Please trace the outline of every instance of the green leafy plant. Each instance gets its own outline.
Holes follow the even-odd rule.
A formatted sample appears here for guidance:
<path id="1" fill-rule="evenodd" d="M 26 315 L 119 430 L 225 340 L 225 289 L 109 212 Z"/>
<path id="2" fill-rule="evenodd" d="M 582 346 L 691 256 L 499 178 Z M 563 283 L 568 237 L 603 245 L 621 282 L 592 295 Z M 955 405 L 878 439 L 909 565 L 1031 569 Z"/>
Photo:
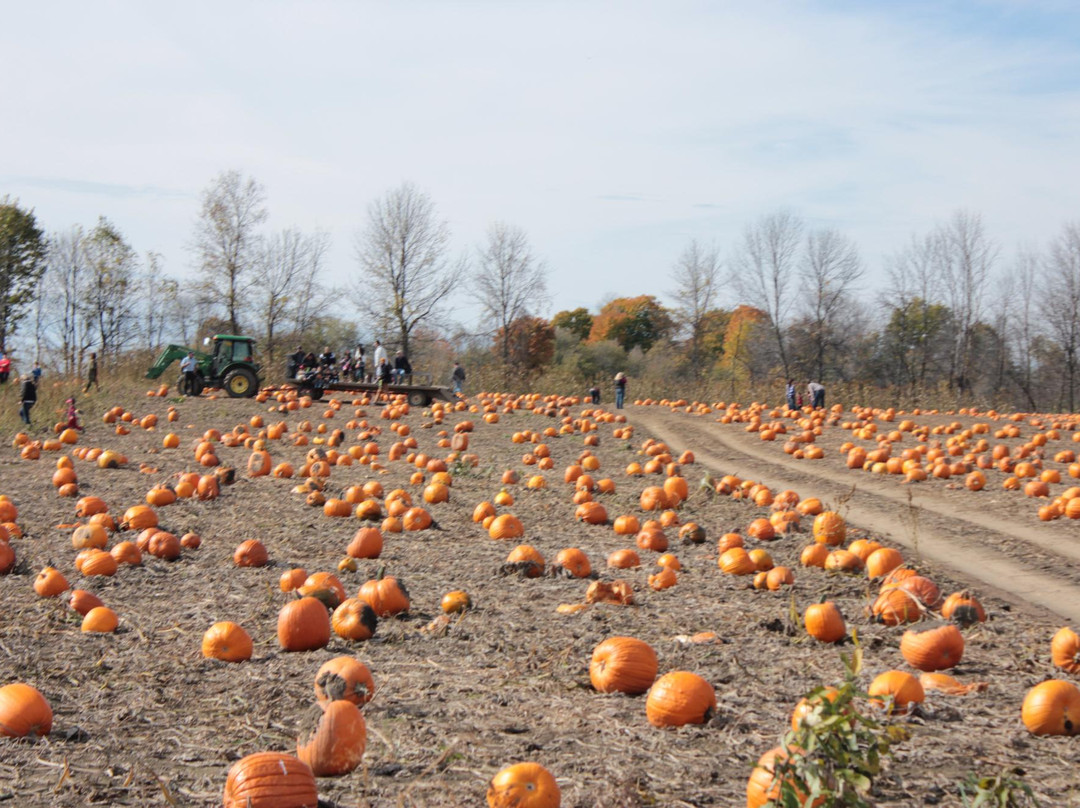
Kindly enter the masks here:
<path id="1" fill-rule="evenodd" d="M 1022 773 L 1019 769 L 1003 770 L 996 775 L 979 778 L 973 773 L 969 774 L 965 780 L 959 784 L 960 794 L 965 808 L 1035 808 L 1040 805 L 1031 788 L 1020 778 Z"/>
<path id="2" fill-rule="evenodd" d="M 844 680 L 834 688 L 817 687 L 806 695 L 809 707 L 796 728 L 785 734 L 781 747 L 788 750 L 788 756 L 776 761 L 774 782 L 780 782 L 779 795 L 767 804 L 780 808 L 802 808 L 806 806 L 868 808 L 871 804 L 867 799 L 874 777 L 880 773 L 883 759 L 889 754 L 891 744 L 907 737 L 903 728 L 886 726 L 865 711 L 869 696 L 856 684 L 862 665 L 862 651 L 854 636 L 855 649 L 851 655 L 841 654 L 845 669 Z"/>

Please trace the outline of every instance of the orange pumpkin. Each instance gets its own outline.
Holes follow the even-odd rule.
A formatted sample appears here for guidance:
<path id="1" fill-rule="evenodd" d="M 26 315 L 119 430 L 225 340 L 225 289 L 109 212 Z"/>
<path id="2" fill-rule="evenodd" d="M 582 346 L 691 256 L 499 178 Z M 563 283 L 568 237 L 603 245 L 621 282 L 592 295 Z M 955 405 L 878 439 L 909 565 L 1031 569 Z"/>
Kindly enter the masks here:
<path id="1" fill-rule="evenodd" d="M 650 688 L 646 701 L 646 717 L 653 726 L 661 727 L 680 726 L 691 723 L 702 724 L 710 720 L 717 706 L 714 688 L 705 680 L 696 674 L 685 671 L 673 671 L 659 678 Z"/>
<path id="2" fill-rule="evenodd" d="M 652 686 L 658 671 L 658 660 L 655 652 L 649 644 L 639 639 L 628 637 L 611 637 L 597 645 L 593 651 L 589 668 L 591 684 L 597 691 L 605 693 L 618 692 L 634 695 L 646 692 Z"/>
<path id="3" fill-rule="evenodd" d="M 486 795 L 488 808 L 559 808 L 561 801 L 561 793 L 553 775 L 544 767 L 535 763 L 527 762 L 514 764 L 503 769 L 490 781 Z"/>
<path id="4" fill-rule="evenodd" d="M 330 619 L 326 606 L 319 600 L 313 597 L 302 597 L 286 604 L 279 612 L 277 627 L 279 643 L 284 650 L 293 652 L 315 650 L 324 647 L 329 641 L 331 628 Z"/>
<path id="5" fill-rule="evenodd" d="M 203 656 L 228 662 L 239 662 L 249 660 L 253 651 L 253 643 L 249 633 L 241 626 L 231 621 L 221 621 L 211 626 L 203 635 L 201 647 Z"/>

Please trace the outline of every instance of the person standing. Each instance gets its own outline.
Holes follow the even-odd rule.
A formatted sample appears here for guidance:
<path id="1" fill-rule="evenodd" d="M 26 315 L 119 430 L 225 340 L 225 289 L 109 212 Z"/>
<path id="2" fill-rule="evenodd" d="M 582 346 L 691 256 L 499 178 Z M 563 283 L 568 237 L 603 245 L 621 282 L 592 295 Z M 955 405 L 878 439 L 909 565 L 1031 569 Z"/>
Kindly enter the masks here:
<path id="1" fill-rule="evenodd" d="M 35 361 L 32 371 L 32 375 L 35 386 L 39 385 L 43 371 L 39 361 Z"/>
<path id="2" fill-rule="evenodd" d="M 11 368 L 11 361 L 6 352 L 2 352 L 0 355 L 0 384 L 6 384 L 9 380 Z"/>
<path id="3" fill-rule="evenodd" d="M 86 384 L 83 389 L 84 393 L 89 391 L 92 386 L 99 391 L 100 387 L 98 380 L 98 368 L 96 352 L 91 352 L 87 380 Z"/>
<path id="4" fill-rule="evenodd" d="M 30 411 L 37 400 L 37 389 L 30 375 L 24 375 L 22 378 L 20 418 L 26 425 L 31 426 Z"/>
<path id="5" fill-rule="evenodd" d="M 197 364 L 193 351 L 189 351 L 185 357 L 181 361 L 180 368 L 182 376 L 181 381 L 181 394 L 188 395 L 193 395 L 196 388 L 196 368 Z"/>
<path id="6" fill-rule="evenodd" d="M 376 378 L 379 374 L 380 367 L 384 362 L 388 362 L 388 357 L 385 347 L 382 345 L 380 340 L 376 339 L 373 358 L 373 364 Z"/>
<path id="7" fill-rule="evenodd" d="M 795 385 L 793 379 L 789 379 L 787 383 L 786 392 L 787 403 L 789 409 L 793 410 L 797 408 L 796 391 Z"/>
<path id="8" fill-rule="evenodd" d="M 811 405 L 814 409 L 825 408 L 825 387 L 816 381 L 810 381 L 807 385 L 807 394 L 811 401 Z"/>
<path id="9" fill-rule="evenodd" d="M 619 371 L 614 378 L 615 388 L 616 409 L 622 409 L 624 404 L 627 381 L 625 373 Z"/>
<path id="10" fill-rule="evenodd" d="M 461 394 L 463 391 L 463 386 L 466 379 L 466 374 L 459 362 L 455 361 L 451 377 L 452 387 L 454 394 Z"/>

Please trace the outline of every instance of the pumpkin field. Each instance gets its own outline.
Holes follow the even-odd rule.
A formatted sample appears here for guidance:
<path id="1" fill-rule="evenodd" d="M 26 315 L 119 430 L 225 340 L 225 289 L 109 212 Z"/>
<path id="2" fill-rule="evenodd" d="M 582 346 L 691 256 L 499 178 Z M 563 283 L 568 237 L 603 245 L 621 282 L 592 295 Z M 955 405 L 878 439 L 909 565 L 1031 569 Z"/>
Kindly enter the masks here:
<path id="1" fill-rule="evenodd" d="M 992 794 L 996 805 L 1079 805 L 1080 638 L 1063 626 L 1080 623 L 1080 421 L 1070 416 L 831 409 L 796 412 L 748 404 L 642 401 L 615 412 L 572 397 L 486 394 L 428 408 L 344 397 L 314 402 L 286 391 L 264 391 L 255 399 L 140 397 L 84 416 L 84 432 L 44 430 L 10 436 L 0 453 L 0 734 L 0 758 L 0 802 L 20 806 L 451 806 L 540 807 L 797 805 L 960 806 Z"/>

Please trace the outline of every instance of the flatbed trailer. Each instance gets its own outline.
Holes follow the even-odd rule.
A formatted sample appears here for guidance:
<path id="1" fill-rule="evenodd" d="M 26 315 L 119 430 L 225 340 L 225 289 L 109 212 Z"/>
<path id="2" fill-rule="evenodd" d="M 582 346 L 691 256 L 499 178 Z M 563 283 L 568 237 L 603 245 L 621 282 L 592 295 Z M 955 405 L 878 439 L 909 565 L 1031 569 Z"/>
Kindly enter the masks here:
<path id="1" fill-rule="evenodd" d="M 358 382 L 315 378 L 309 379 L 287 378 L 285 384 L 296 388 L 300 395 L 306 395 L 316 400 L 321 399 L 326 391 L 334 392 L 375 393 L 384 392 L 394 395 L 405 395 L 410 405 L 419 407 L 426 406 L 437 400 L 450 402 L 458 400 L 450 388 L 435 385 L 397 384 L 382 385 L 372 382 Z"/>

